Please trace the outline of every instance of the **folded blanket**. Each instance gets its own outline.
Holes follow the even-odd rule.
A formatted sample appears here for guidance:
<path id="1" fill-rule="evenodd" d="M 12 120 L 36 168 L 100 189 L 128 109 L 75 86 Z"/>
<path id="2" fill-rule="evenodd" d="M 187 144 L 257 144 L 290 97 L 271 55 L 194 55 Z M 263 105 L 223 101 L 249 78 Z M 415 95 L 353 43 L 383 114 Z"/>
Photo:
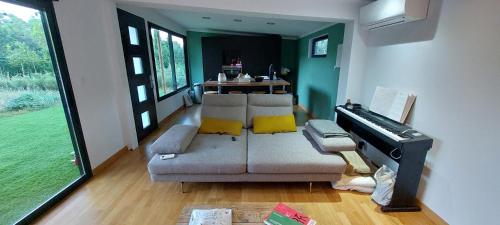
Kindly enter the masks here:
<path id="1" fill-rule="evenodd" d="M 327 152 L 353 151 L 355 150 L 356 145 L 353 140 L 349 137 L 342 137 L 338 136 L 337 138 L 325 138 L 318 132 L 308 124 L 306 124 L 305 129 L 312 139 L 322 151 Z"/>
<path id="2" fill-rule="evenodd" d="M 326 138 L 333 137 L 350 137 L 350 134 L 348 133 L 339 126 L 333 121 L 329 120 L 318 119 L 308 120 L 308 124 L 319 133 L 322 137 Z"/>

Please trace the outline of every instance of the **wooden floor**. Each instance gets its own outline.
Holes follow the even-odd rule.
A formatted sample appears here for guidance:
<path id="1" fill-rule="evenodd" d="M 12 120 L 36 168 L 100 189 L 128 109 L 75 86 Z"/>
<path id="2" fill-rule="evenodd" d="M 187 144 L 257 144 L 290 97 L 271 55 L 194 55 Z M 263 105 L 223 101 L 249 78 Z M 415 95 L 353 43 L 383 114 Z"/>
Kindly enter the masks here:
<path id="1" fill-rule="evenodd" d="M 419 225 L 446 224 L 425 207 L 422 212 L 400 213 L 382 213 L 377 205 L 370 200 L 370 195 L 344 191 L 337 191 L 332 189 L 329 183 L 314 183 L 312 194 L 307 183 L 188 183 L 184 185 L 187 193 L 181 193 L 180 184 L 173 182 L 152 182 L 147 174 L 146 161 L 141 149 L 174 123 L 195 124 L 199 123 L 199 106 L 176 113 L 170 118 L 160 124 L 160 129 L 142 142 L 138 151 L 127 151 L 117 160 L 101 171 L 69 197 L 38 220 L 37 224 L 146 224 L 175 224 L 183 207 L 190 204 L 209 204 L 213 205 L 271 203 L 283 202 L 303 205 L 304 212 L 317 220 L 319 225 L 354 224 L 366 225 L 371 224 L 412 224 Z M 305 118 L 300 111 L 296 118 Z"/>

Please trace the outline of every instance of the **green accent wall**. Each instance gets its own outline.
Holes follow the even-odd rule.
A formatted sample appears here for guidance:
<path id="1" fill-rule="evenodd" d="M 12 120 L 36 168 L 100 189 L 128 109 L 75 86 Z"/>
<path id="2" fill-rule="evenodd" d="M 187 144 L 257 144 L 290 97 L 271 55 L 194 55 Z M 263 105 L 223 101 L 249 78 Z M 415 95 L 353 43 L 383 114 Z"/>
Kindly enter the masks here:
<path id="1" fill-rule="evenodd" d="M 197 83 L 203 83 L 203 73 L 202 50 L 202 46 L 201 37 L 221 36 L 223 34 L 199 32 L 189 31 L 187 33 L 187 47 L 188 53 L 189 67 L 191 79 L 192 84 Z"/>
<path id="2" fill-rule="evenodd" d="M 334 68 L 337 54 L 337 46 L 343 43 L 345 24 L 336 24 L 322 30 L 309 35 L 298 40 L 298 80 L 297 91 L 299 98 L 299 104 L 306 108 L 314 117 L 325 119 L 333 119 L 334 114 L 333 109 L 336 103 L 340 68 Z M 328 49 L 326 57 L 318 58 L 310 58 L 309 53 L 310 39 L 327 34 L 328 34 Z"/>

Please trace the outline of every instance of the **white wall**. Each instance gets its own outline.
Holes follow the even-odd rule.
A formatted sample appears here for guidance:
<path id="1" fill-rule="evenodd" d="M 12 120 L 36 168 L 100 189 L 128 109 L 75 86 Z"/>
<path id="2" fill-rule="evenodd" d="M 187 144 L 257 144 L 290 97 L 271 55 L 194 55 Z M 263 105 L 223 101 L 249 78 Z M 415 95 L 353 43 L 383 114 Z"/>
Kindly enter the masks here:
<path id="1" fill-rule="evenodd" d="M 120 149 L 126 146 L 130 149 L 134 149 L 138 146 L 124 61 L 116 10 L 116 4 L 109 0 L 67 0 L 54 3 L 56 15 L 71 79 L 88 153 L 92 167 L 94 168 L 106 160 Z M 129 8 L 123 5 L 124 9 L 180 33 L 185 34 L 185 30 L 162 16 L 148 10 Z M 157 113 L 160 121 L 183 104 L 181 92 L 157 104 Z"/>
<path id="2" fill-rule="evenodd" d="M 418 95 L 411 122 L 412 126 L 434 138 L 434 147 L 429 151 L 419 195 L 421 200 L 435 212 L 451 224 L 498 224 L 498 209 L 500 183 L 497 173 L 500 169 L 500 151 L 497 142 L 500 138 L 500 102 L 500 0 L 469 1 L 465 0 L 446 0 L 442 1 L 431 0 L 430 18 L 425 21 L 402 25 L 369 33 L 362 97 L 364 105 L 369 103 L 374 90 L 378 86 L 394 87 L 413 92 Z"/>
<path id="3" fill-rule="evenodd" d="M 105 31 L 102 22 L 107 19 L 101 12 L 101 4 L 99 0 L 66 0 L 59 2 L 55 2 L 55 9 L 73 89 L 89 157 L 92 167 L 94 168 L 112 155 L 118 150 L 125 146 L 122 130 L 122 124 L 120 120 L 116 95 L 117 87 L 112 75 L 115 71 L 109 66 L 111 59 L 106 51 L 107 47 Z"/>
<path id="4" fill-rule="evenodd" d="M 364 31 L 358 26 L 358 19 L 357 17 L 352 21 L 347 22 L 344 34 L 344 40 L 342 52 L 341 66 L 339 75 L 338 92 L 336 102 L 338 104 L 344 104 L 348 98 L 353 102 L 361 102 L 362 83 L 363 83 L 366 50 L 366 44 L 363 38 L 365 35 Z"/>

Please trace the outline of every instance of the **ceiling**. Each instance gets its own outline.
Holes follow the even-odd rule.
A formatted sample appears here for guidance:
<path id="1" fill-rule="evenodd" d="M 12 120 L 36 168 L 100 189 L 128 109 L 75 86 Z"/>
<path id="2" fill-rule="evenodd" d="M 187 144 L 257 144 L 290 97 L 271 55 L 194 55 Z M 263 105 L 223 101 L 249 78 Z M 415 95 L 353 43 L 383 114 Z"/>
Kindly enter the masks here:
<path id="1" fill-rule="evenodd" d="M 303 36 L 321 29 L 333 24 L 332 22 L 290 19 L 278 18 L 267 15 L 265 16 L 251 16 L 234 13 L 227 14 L 216 12 L 193 11 L 174 9 L 156 9 L 159 13 L 184 27 L 188 30 L 211 32 L 229 32 L 252 33 L 278 34 L 286 37 L 295 38 Z"/>

